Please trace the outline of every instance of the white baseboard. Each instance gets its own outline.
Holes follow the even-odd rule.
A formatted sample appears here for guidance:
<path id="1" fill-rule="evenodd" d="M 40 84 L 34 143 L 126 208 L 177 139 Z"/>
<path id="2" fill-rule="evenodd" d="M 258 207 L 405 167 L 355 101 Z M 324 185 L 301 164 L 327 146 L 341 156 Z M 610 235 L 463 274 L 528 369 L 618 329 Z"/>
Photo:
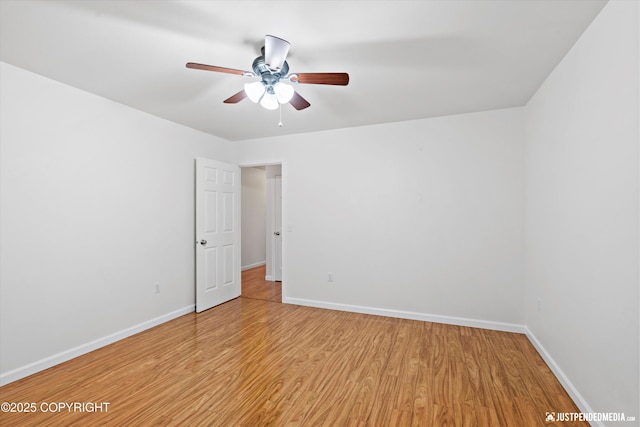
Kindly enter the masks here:
<path id="1" fill-rule="evenodd" d="M 525 333 L 529 340 L 538 352 L 548 366 L 582 413 L 593 413 L 592 409 L 586 401 L 553 358 L 530 330 L 525 325 Z M 605 427 L 605 424 L 601 421 L 593 421 L 591 422 L 600 427 Z"/>
<path id="2" fill-rule="evenodd" d="M 0 386 L 5 385 L 49 368 L 118 341 L 176 318 L 194 311 L 195 305 L 188 306 L 133 326 L 123 330 L 98 339 L 29 364 L 7 372 L 0 375 Z"/>
<path id="3" fill-rule="evenodd" d="M 471 327 L 501 331 L 508 332 L 525 333 L 526 329 L 524 325 L 473 319 L 429 314 L 423 313 L 369 307 L 328 302 L 295 298 L 283 297 L 283 303 L 321 308 L 343 311 L 407 319 Z"/>
<path id="4" fill-rule="evenodd" d="M 266 276 L 265 277 L 265 281 L 275 281 L 275 278 L 274 280 L 273 276 L 268 275 Z"/>
<path id="5" fill-rule="evenodd" d="M 243 271 L 258 267 L 265 265 L 267 263 L 264 261 L 260 261 L 262 262 L 259 262 L 251 264 L 244 266 L 241 267 L 242 272 Z"/>

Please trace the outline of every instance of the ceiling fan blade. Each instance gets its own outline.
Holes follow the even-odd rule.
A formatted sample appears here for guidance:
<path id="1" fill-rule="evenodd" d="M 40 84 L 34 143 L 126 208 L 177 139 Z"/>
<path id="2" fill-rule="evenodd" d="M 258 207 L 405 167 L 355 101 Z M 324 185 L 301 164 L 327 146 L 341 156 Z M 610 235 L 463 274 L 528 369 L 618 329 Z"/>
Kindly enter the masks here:
<path id="1" fill-rule="evenodd" d="M 300 95 L 296 92 L 294 92 L 293 96 L 289 102 L 296 110 L 301 110 L 306 108 L 310 106 L 310 103 Z"/>
<path id="2" fill-rule="evenodd" d="M 348 73 L 298 73 L 291 76 L 291 81 L 296 82 L 307 84 L 341 85 L 346 86 L 349 82 L 349 77 Z"/>
<path id="3" fill-rule="evenodd" d="M 265 59 L 265 63 L 272 71 L 278 71 L 282 68 L 289 50 L 290 46 L 289 42 L 280 38 L 270 35 L 265 35 L 265 48 L 264 53 Z"/>
<path id="4" fill-rule="evenodd" d="M 241 101 L 247 97 L 247 93 L 243 90 L 241 90 L 241 91 L 235 94 L 223 101 L 225 103 L 235 104 Z"/>
<path id="5" fill-rule="evenodd" d="M 233 74 L 241 75 L 245 75 L 247 72 L 240 70 L 223 67 L 209 65 L 190 62 L 186 64 L 187 68 L 197 69 L 209 71 L 219 72 Z"/>

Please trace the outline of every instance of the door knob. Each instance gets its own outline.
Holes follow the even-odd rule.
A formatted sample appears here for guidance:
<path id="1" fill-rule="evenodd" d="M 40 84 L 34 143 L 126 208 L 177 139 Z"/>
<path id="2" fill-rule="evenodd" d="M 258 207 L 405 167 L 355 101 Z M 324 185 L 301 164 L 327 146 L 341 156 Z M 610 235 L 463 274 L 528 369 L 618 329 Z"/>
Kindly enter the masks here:
<path id="1" fill-rule="evenodd" d="M 207 240 L 203 239 L 201 240 L 199 240 L 201 241 L 196 243 L 198 243 L 202 245 L 202 246 L 206 246 L 207 242 Z"/>
<path id="2" fill-rule="evenodd" d="M 280 236 L 281 233 L 279 232 L 274 232 L 275 237 L 276 236 Z"/>

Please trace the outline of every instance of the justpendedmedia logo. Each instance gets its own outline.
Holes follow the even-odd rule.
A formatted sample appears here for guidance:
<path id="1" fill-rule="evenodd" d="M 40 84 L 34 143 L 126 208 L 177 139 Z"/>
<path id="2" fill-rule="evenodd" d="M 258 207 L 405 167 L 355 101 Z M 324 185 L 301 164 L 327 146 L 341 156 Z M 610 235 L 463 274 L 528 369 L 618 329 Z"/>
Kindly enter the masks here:
<path id="1" fill-rule="evenodd" d="M 627 416 L 623 413 L 617 412 L 591 412 L 587 413 L 577 412 L 545 412 L 545 422 L 573 422 L 577 421 L 588 422 L 597 422 L 595 421 L 605 422 L 624 421 L 631 422 L 636 421 L 636 416 Z"/>

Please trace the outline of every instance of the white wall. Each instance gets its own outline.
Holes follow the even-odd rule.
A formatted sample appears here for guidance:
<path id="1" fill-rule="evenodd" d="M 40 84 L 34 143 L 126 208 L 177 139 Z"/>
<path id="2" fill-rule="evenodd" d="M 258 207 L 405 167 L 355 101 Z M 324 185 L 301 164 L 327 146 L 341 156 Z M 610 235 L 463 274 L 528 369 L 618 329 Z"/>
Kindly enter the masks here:
<path id="1" fill-rule="evenodd" d="M 639 132 L 638 1 L 613 1 L 608 4 L 526 106 L 526 324 L 539 343 L 581 395 L 582 403 L 597 412 L 623 412 L 627 415 L 640 417 L 638 385 L 639 337 L 639 174 Z"/>
<path id="2" fill-rule="evenodd" d="M 220 139 L 164 120 L 5 64 L 1 62 L 0 97 L 0 198 L 0 379 L 7 381 L 88 349 L 93 341 L 192 308 L 194 303 L 194 157 L 201 156 L 222 160 L 229 159 L 230 144 Z M 156 296 L 152 290 L 157 281 L 162 291 Z"/>
<path id="3" fill-rule="evenodd" d="M 499 323 L 498 327 L 524 324 L 523 233 L 523 134 L 522 109 L 505 110 L 233 143 L 240 164 L 283 163 L 283 183 L 283 301 L 352 309 L 383 309 L 394 315 L 416 314 L 450 316 L 450 320 L 471 319 Z M 327 283 L 328 271 L 334 274 L 335 282 Z"/>
<path id="4" fill-rule="evenodd" d="M 242 179 L 242 231 L 241 252 L 242 268 L 246 269 L 262 265 L 264 265 L 266 258 L 266 243 L 265 239 L 266 231 L 266 172 L 264 168 L 245 167 L 241 169 Z"/>

